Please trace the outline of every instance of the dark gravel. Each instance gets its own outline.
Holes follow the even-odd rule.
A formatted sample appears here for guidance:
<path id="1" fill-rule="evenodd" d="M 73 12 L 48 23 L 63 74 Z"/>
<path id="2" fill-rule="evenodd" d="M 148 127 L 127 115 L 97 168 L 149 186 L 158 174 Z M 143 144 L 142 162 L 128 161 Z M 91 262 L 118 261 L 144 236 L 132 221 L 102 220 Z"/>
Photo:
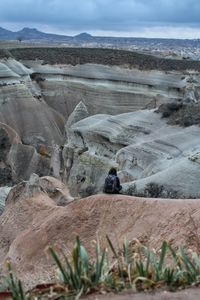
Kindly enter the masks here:
<path id="1" fill-rule="evenodd" d="M 34 47 L 32 48 L 18 48 L 7 50 L 0 50 L 0 58 L 5 57 L 11 56 L 19 60 L 34 60 L 38 59 L 43 61 L 43 64 L 69 64 L 73 65 L 89 63 L 93 63 L 107 65 L 121 65 L 131 67 L 135 67 L 139 69 L 146 70 L 152 70 L 152 69 L 168 71 L 174 70 L 181 71 L 188 70 L 190 69 L 200 71 L 200 61 L 186 60 L 167 59 L 149 55 L 129 51 L 108 49 L 96 48 L 61 48 L 57 47 L 55 48 L 45 47 L 38 48 Z"/>

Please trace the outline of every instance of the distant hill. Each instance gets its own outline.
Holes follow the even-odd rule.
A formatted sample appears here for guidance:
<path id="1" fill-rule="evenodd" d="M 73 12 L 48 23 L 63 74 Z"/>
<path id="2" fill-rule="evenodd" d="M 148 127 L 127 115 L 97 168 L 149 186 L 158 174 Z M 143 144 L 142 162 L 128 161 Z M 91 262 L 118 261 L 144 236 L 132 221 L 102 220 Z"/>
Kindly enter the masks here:
<path id="1" fill-rule="evenodd" d="M 0 40 L 14 40 L 35 42 L 56 43 L 67 44 L 75 46 L 80 46 L 83 44 L 91 43 L 95 46 L 103 46 L 124 47 L 128 47 L 132 45 L 139 48 L 142 47 L 153 47 L 157 46 L 158 48 L 164 46 L 168 47 L 170 50 L 170 47 L 200 47 L 200 39 L 165 39 L 151 38 L 117 37 L 107 37 L 93 36 L 86 32 L 84 32 L 74 36 L 68 36 L 56 34 L 46 33 L 40 31 L 35 28 L 30 28 L 26 27 L 19 31 L 15 32 L 0 27 Z"/>
<path id="2" fill-rule="evenodd" d="M 30 28 L 26 27 L 19 31 L 15 32 L 7 30 L 1 27 L 0 28 L 0 40 L 14 40 L 29 41 L 48 42 L 63 42 L 67 41 L 72 38 L 71 37 L 54 34 L 45 33 L 38 30 L 34 28 Z"/>
<path id="3" fill-rule="evenodd" d="M 0 40 L 8 40 L 12 39 L 13 33 L 14 32 L 5 29 L 1 27 L 0 28 Z"/>
<path id="4" fill-rule="evenodd" d="M 19 31 L 15 32 L 0 27 L 0 40 L 11 40 L 32 41 L 38 41 L 53 42 L 57 43 L 58 42 L 62 42 L 87 41 L 95 39 L 89 34 L 85 32 L 77 35 L 73 37 L 71 36 L 58 35 L 58 34 L 45 33 L 40 31 L 35 28 L 30 28 L 26 27 Z"/>
<path id="5" fill-rule="evenodd" d="M 81 33 L 75 36 L 74 35 L 74 39 L 88 41 L 94 40 L 96 38 L 91 35 L 85 32 L 83 33 Z"/>

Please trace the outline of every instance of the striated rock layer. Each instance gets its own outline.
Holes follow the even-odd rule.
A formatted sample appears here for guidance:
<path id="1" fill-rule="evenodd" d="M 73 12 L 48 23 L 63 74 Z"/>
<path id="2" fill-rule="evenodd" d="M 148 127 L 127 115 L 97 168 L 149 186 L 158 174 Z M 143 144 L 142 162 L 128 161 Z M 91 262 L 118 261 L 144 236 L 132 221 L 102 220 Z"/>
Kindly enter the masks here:
<path id="1" fill-rule="evenodd" d="M 39 85 L 41 89 L 43 97 L 48 104 L 50 106 L 67 116 L 71 113 L 76 104 L 82 101 L 86 106 L 91 115 L 101 113 L 116 114 L 148 108 L 154 108 L 169 101 L 181 101 L 183 98 L 191 100 L 198 101 L 200 97 L 199 90 L 199 83 L 200 81 L 198 73 L 194 71 L 173 71 L 167 72 L 155 70 L 139 70 L 136 68 L 129 68 L 123 65 L 119 66 L 112 66 L 96 64 L 88 64 L 72 66 L 68 65 L 55 66 L 47 65 L 42 65 L 38 61 L 31 62 L 24 61 L 24 64 L 30 68 L 34 75 L 34 79 Z M 56 103 L 55 98 L 58 100 Z"/>
<path id="2" fill-rule="evenodd" d="M 0 64 L 0 121 L 10 126 L 17 132 L 24 143 L 34 146 L 38 144 L 38 142 L 42 143 L 46 145 L 51 145 L 51 141 L 54 140 L 57 144 L 61 144 L 62 140 L 62 134 L 64 123 L 64 118 L 57 112 L 48 106 L 41 98 L 40 91 L 37 91 L 37 87 L 31 80 L 29 75 L 33 72 L 22 64 L 12 59 L 8 59 L 6 60 L 2 60 Z"/>
<path id="3" fill-rule="evenodd" d="M 22 180 L 28 180 L 32 172 L 38 173 L 40 176 L 51 174 L 59 178 L 60 162 L 56 162 L 60 154 L 58 148 L 62 145 L 63 141 L 64 123 L 64 117 L 55 110 L 48 106 L 42 98 L 40 88 L 30 78 L 32 71 L 21 63 L 13 59 L 10 58 L 6 59 L 2 59 L 0 63 L 0 141 L 1 145 L 0 170 L 0 186 L 5 185 L 11 185 Z"/>

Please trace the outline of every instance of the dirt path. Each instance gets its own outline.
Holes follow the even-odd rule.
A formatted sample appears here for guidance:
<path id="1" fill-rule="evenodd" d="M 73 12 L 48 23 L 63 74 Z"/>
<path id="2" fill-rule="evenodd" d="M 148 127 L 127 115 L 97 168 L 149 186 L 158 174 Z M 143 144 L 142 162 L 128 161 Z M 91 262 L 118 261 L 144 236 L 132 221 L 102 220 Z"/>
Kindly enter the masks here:
<path id="1" fill-rule="evenodd" d="M 146 294 L 142 292 L 140 293 L 136 293 L 132 291 L 125 292 L 117 294 L 110 293 L 106 295 L 91 295 L 87 297 L 82 298 L 82 299 L 86 300 L 199 300 L 200 298 L 200 287 L 197 288 L 193 287 L 195 288 L 190 288 L 176 292 L 163 291 L 154 293 L 148 293 Z"/>

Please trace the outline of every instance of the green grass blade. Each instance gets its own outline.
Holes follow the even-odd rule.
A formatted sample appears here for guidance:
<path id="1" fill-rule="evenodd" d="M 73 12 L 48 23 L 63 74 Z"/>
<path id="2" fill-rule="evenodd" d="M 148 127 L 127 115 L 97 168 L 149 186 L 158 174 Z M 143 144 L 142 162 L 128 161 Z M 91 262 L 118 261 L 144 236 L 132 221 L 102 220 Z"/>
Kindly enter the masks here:
<path id="1" fill-rule="evenodd" d="M 67 257 L 65 257 L 66 267 L 67 265 L 68 270 L 69 270 L 67 274 L 68 278 L 68 282 L 70 285 L 70 287 L 76 290 L 79 290 L 80 288 L 80 279 L 78 278 L 77 277 L 74 273 L 72 268 Z"/>
<path id="2" fill-rule="evenodd" d="M 111 249 L 113 253 L 115 258 L 118 258 L 118 256 L 111 241 L 109 237 L 108 236 L 107 234 L 106 237 L 106 238 Z"/>
<path id="3" fill-rule="evenodd" d="M 19 288 L 20 299 L 22 300 L 26 300 L 25 293 L 24 293 L 21 281 L 19 280 L 18 284 Z"/>
<path id="4" fill-rule="evenodd" d="M 148 276 L 150 263 L 151 254 L 149 249 L 148 248 L 147 257 L 146 266 L 145 271 Z"/>
<path id="5" fill-rule="evenodd" d="M 196 252 L 193 252 L 192 255 L 192 257 L 198 268 L 200 269 L 200 259 Z"/>
<path id="6" fill-rule="evenodd" d="M 129 265 L 130 261 L 129 256 L 129 250 L 128 252 L 129 248 L 128 250 L 129 246 L 129 244 L 127 240 L 128 239 L 125 239 L 123 245 L 123 251 L 124 259 L 126 264 Z"/>
<path id="7" fill-rule="evenodd" d="M 49 251 L 50 251 L 52 257 L 56 263 L 63 277 L 65 283 L 69 283 L 69 278 L 63 267 L 61 262 L 60 259 L 59 259 L 57 254 L 52 247 L 49 247 Z"/>
<path id="8" fill-rule="evenodd" d="M 79 300 L 79 299 L 82 295 L 84 291 L 84 287 L 83 286 L 77 295 L 76 295 L 74 300 Z"/>
<path id="9" fill-rule="evenodd" d="M 198 269 L 197 271 L 195 267 L 192 263 L 187 256 L 183 248 L 184 247 L 180 247 L 181 257 L 184 265 L 187 272 L 188 283 L 190 284 L 196 280 L 197 275 L 199 275 Z"/>
<path id="10" fill-rule="evenodd" d="M 186 255 L 184 250 L 183 247 L 180 247 L 180 249 L 181 257 L 187 272 L 190 273 L 191 273 L 191 269 L 189 263 L 189 261 L 187 255 Z"/>
<path id="11" fill-rule="evenodd" d="M 81 267 L 80 252 L 80 245 L 76 242 L 75 246 L 74 247 L 72 255 L 74 268 L 74 273 L 78 275 L 78 277 L 81 277 Z"/>
<path id="12" fill-rule="evenodd" d="M 7 261 L 7 266 L 9 274 L 8 285 L 9 289 L 12 294 L 12 296 L 13 300 L 20 300 L 20 297 L 19 290 L 18 286 L 15 281 L 14 278 L 11 266 L 10 261 Z"/>
<path id="13" fill-rule="evenodd" d="M 95 283 L 98 281 L 98 277 L 100 266 L 99 258 L 100 254 L 100 250 L 99 243 L 98 241 L 95 248 L 96 252 L 96 264 L 95 262 L 96 268 L 95 267 L 96 270 Z"/>
<path id="14" fill-rule="evenodd" d="M 142 261 L 138 261 L 137 263 L 136 261 L 136 266 L 137 272 L 140 274 L 138 275 L 144 277 L 145 275 L 143 263 Z"/>
<path id="15" fill-rule="evenodd" d="M 104 249 L 102 255 L 99 268 L 98 280 L 100 280 L 103 272 L 103 270 L 105 259 L 106 253 L 106 249 Z"/>
<path id="16" fill-rule="evenodd" d="M 161 248 L 160 260 L 158 266 L 159 271 L 161 271 L 163 266 L 164 260 L 166 255 L 167 247 L 167 243 L 168 242 L 164 241 Z"/>
<path id="17" fill-rule="evenodd" d="M 172 246 L 168 244 L 168 249 L 170 250 L 172 257 L 174 260 L 174 261 L 179 268 L 181 270 L 182 270 L 182 266 L 179 260 L 179 258 L 175 251 L 172 247 Z"/>
<path id="18" fill-rule="evenodd" d="M 80 258 L 82 266 L 82 273 L 85 275 L 83 276 L 87 276 L 89 264 L 88 254 L 84 246 L 80 245 Z"/>

